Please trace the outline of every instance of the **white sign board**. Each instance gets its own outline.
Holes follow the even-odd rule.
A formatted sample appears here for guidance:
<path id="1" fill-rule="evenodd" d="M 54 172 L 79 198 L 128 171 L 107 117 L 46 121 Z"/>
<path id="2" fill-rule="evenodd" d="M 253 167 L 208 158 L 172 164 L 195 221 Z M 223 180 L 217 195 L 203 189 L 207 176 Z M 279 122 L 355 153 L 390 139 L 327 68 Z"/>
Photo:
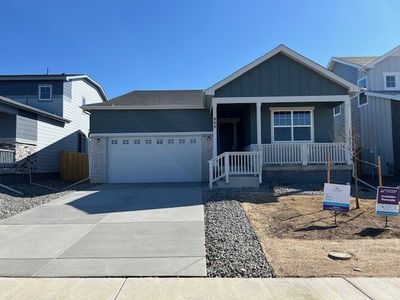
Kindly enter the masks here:
<path id="1" fill-rule="evenodd" d="M 324 186 L 324 191 L 323 210 L 331 210 L 343 212 L 348 212 L 350 205 L 350 185 L 344 185 L 325 183 Z"/>

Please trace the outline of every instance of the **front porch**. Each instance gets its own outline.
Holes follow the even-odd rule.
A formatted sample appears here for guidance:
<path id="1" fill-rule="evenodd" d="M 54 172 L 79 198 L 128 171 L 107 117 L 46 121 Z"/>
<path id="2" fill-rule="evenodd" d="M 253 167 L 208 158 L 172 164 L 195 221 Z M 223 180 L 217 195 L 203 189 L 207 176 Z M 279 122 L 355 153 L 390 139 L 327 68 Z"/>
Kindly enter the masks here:
<path id="1" fill-rule="evenodd" d="M 309 96 L 307 102 L 301 97 L 278 97 L 281 99 L 261 99 L 275 97 L 264 97 L 249 99 L 237 98 L 233 99 L 221 98 L 213 98 L 213 159 L 209 161 L 210 188 L 214 182 L 224 180 L 227 184 L 232 176 L 253 176 L 261 184 L 263 179 L 271 180 L 271 176 L 266 176 L 266 173 L 273 174 L 280 172 L 313 172 L 318 174 L 326 169 L 327 158 L 335 171 L 346 171 L 347 175 L 352 168 L 351 147 L 351 138 L 349 132 L 350 125 L 335 130 L 333 112 L 333 108 L 338 105 L 344 105 L 343 113 L 346 124 L 351 124 L 349 96 Z"/>

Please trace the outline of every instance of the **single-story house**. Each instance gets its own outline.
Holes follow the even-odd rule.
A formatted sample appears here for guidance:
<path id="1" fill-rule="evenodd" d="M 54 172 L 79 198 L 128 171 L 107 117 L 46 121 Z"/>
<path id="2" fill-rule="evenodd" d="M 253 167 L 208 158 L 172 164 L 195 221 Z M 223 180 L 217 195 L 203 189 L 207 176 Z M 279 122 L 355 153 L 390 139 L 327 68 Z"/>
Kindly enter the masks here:
<path id="1" fill-rule="evenodd" d="M 321 180 L 321 174 L 325 174 L 325 164 L 329 153 L 332 169 L 339 180 L 349 181 L 352 160 L 348 150 L 351 145 L 351 138 L 344 132 L 339 140 L 335 140 L 332 108 L 343 103 L 346 123 L 351 125 L 350 96 L 360 91 L 358 87 L 282 44 L 276 48 L 205 90 L 134 91 L 103 103 L 86 105 L 82 108 L 90 113 L 90 175 L 93 182 L 121 183 L 126 182 L 193 182 L 208 181 L 212 184 L 222 180 L 227 182 L 241 175 L 251 176 L 261 180 L 285 179 L 305 180 Z"/>

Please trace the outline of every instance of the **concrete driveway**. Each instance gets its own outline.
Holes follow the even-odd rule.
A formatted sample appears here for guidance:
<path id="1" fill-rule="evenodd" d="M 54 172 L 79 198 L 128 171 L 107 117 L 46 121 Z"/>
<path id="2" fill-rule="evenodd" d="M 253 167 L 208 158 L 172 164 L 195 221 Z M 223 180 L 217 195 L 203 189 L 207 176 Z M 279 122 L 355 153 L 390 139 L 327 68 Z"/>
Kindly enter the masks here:
<path id="1" fill-rule="evenodd" d="M 0 223 L 0 276 L 64 277 L 69 276 L 206 276 L 204 222 L 201 186 L 196 184 L 106 184 L 83 191 L 75 192 L 7 219 Z"/>

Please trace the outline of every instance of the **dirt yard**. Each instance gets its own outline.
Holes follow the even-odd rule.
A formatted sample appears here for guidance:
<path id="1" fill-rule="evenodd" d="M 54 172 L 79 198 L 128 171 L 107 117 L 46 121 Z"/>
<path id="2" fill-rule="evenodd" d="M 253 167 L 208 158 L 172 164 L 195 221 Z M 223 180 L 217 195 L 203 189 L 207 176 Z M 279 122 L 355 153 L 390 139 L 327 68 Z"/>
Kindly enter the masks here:
<path id="1" fill-rule="evenodd" d="M 281 277 L 311 277 L 334 276 L 400 276 L 400 218 L 389 218 L 389 228 L 384 229 L 384 218 L 375 216 L 375 201 L 363 199 L 360 203 L 361 209 L 355 209 L 354 198 L 351 202 L 351 211 L 347 214 L 341 214 L 337 216 L 337 225 L 334 224 L 334 216 L 332 212 L 322 210 L 322 195 L 294 195 L 289 194 L 277 196 L 271 193 L 264 193 L 250 192 L 246 195 L 242 192 L 238 197 L 262 245 L 268 261 L 273 268 L 276 276 Z M 330 251 L 348 252 L 354 256 L 348 261 L 336 261 L 326 257 Z"/>

